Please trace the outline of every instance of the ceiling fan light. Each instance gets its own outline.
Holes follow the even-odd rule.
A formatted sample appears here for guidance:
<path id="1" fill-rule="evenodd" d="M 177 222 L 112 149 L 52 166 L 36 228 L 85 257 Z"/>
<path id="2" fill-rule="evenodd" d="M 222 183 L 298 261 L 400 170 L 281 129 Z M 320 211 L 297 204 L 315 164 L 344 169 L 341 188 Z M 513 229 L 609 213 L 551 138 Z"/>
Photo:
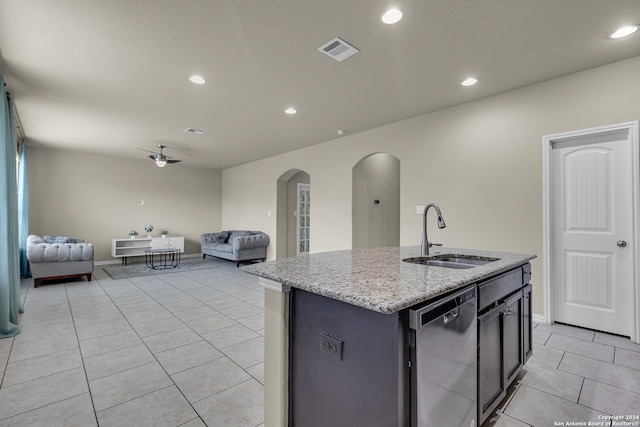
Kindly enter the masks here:
<path id="1" fill-rule="evenodd" d="M 166 160 L 162 159 L 156 159 L 155 162 L 156 166 L 162 168 L 166 166 L 167 162 Z"/>

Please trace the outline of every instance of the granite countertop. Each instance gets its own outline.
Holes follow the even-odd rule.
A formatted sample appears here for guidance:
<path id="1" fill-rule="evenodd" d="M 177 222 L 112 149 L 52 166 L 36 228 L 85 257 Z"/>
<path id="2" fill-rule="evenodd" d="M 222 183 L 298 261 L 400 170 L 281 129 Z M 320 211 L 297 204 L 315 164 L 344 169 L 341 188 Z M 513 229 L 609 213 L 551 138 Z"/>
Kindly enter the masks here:
<path id="1" fill-rule="evenodd" d="M 460 254 L 496 258 L 500 260 L 468 269 L 454 269 L 415 264 L 401 261 L 406 258 L 420 256 L 420 247 L 394 247 L 336 251 L 304 255 L 242 267 L 243 271 L 296 288 L 385 314 L 393 313 L 478 281 L 521 265 L 536 257 L 535 255 L 450 248 L 432 248 L 431 255 L 442 254 Z"/>

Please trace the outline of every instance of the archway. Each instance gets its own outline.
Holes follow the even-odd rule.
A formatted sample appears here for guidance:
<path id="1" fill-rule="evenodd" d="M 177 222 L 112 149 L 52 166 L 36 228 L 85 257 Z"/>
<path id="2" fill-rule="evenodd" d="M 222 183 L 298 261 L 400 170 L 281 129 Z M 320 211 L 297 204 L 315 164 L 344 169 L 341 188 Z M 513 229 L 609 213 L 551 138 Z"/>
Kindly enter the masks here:
<path id="1" fill-rule="evenodd" d="M 310 182 L 310 175 L 301 169 L 291 169 L 279 177 L 277 181 L 277 205 L 276 242 L 276 259 L 294 256 L 301 252 L 308 251 L 309 243 L 310 212 L 309 208 Z M 299 207 L 300 189 L 304 192 L 303 209 Z M 298 219 L 303 220 L 300 225 Z"/>
<path id="2" fill-rule="evenodd" d="M 352 168 L 352 245 L 353 249 L 362 248 L 394 246 L 399 246 L 400 240 L 400 160 L 387 153 L 374 153 L 363 158 Z"/>

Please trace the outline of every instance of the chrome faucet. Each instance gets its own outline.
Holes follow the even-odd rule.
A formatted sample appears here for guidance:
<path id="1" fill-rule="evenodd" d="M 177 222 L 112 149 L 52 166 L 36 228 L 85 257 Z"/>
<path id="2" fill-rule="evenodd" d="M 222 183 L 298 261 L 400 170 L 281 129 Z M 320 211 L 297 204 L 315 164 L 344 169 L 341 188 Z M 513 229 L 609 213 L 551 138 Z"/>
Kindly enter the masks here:
<path id="1" fill-rule="evenodd" d="M 442 244 L 429 242 L 427 236 L 427 215 L 429 208 L 433 207 L 436 211 L 438 222 L 438 228 L 442 229 L 446 227 L 446 225 L 442 216 L 441 211 L 438 205 L 434 203 L 430 203 L 425 206 L 423 214 L 423 231 L 421 247 L 421 255 L 424 256 L 429 255 L 429 248 L 433 246 L 442 246 Z"/>

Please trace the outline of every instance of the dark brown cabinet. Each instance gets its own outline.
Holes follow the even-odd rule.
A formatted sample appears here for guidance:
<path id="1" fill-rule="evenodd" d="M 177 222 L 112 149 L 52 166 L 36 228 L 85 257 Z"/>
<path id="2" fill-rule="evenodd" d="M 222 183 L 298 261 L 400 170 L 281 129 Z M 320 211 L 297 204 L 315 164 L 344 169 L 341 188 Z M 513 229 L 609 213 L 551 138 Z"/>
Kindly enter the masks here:
<path id="1" fill-rule="evenodd" d="M 530 284 L 523 282 L 530 279 L 530 264 L 525 264 L 519 274 L 508 273 L 478 285 L 479 293 L 490 294 L 498 299 L 491 304 L 487 301 L 480 309 L 478 316 L 478 420 L 481 425 L 504 398 L 508 387 L 516 378 L 524 364 L 532 354 L 531 288 Z"/>

